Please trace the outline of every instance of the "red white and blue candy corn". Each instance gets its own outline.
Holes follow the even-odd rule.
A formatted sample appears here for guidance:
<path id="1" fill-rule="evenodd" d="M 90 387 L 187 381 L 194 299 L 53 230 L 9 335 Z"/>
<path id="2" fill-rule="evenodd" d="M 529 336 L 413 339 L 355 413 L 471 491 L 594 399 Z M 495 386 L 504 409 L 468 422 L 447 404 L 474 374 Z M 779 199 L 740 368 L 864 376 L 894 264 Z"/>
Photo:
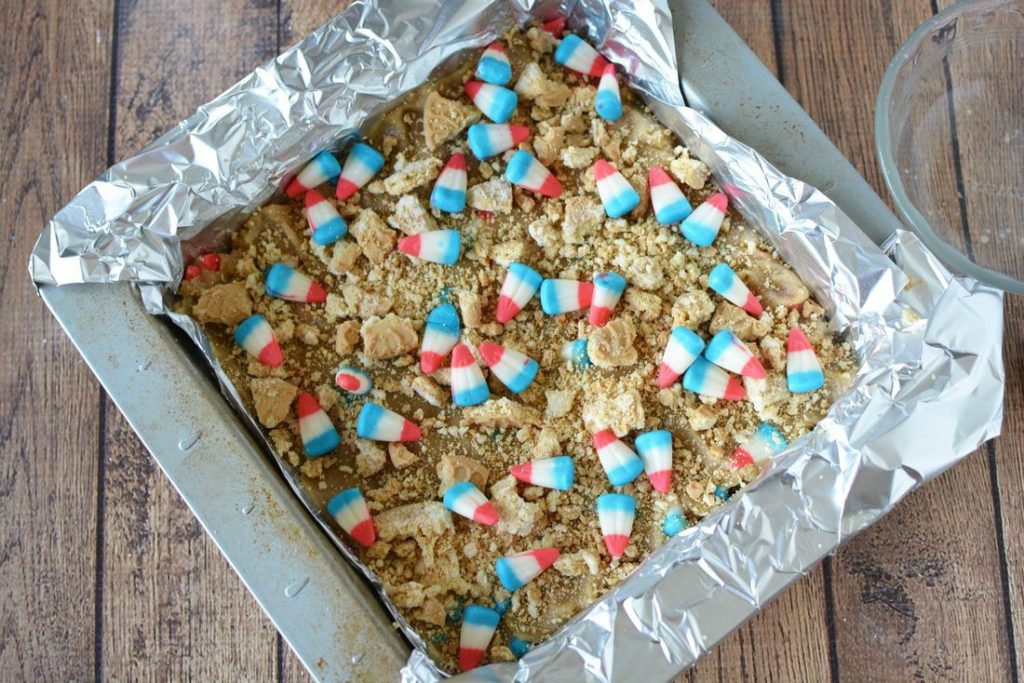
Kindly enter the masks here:
<path id="1" fill-rule="evenodd" d="M 724 218 L 728 203 L 727 196 L 723 193 L 717 193 L 697 207 L 683 222 L 681 226 L 681 232 L 686 239 L 698 246 L 705 247 L 710 246 L 716 238 Z"/>
<path id="2" fill-rule="evenodd" d="M 260 362 L 271 367 L 279 367 L 283 362 L 283 355 L 273 329 L 264 317 L 259 315 L 253 315 L 238 325 L 235 331 L 235 340 L 240 346 Z"/>
<path id="3" fill-rule="evenodd" d="M 556 561 L 560 554 L 557 548 L 551 547 L 546 547 L 501 557 L 496 561 L 496 572 L 500 581 L 506 590 L 512 592 L 533 580 Z"/>
<path id="4" fill-rule="evenodd" d="M 344 200 L 354 194 L 365 185 L 380 171 L 384 164 L 384 157 L 378 151 L 363 143 L 356 143 L 351 149 L 341 171 L 336 191 L 336 195 L 339 200 Z"/>
<path id="5" fill-rule="evenodd" d="M 592 304 L 594 287 L 592 283 L 563 279 L 544 279 L 540 287 L 540 295 L 542 310 L 549 315 L 555 315 L 572 312 L 587 308 Z"/>
<path id="6" fill-rule="evenodd" d="M 468 671 L 479 666 L 493 637 L 500 619 L 499 613 L 491 608 L 475 605 L 468 605 L 463 611 L 463 620 L 461 628 L 459 650 L 459 666 L 462 671 Z"/>
<path id="7" fill-rule="evenodd" d="M 643 463 L 645 472 L 653 487 L 658 493 L 665 493 L 669 491 L 671 483 L 673 450 L 671 432 L 664 430 L 656 430 L 639 435 L 635 440 L 635 445 Z"/>
<path id="8" fill-rule="evenodd" d="M 755 379 L 763 379 L 766 375 L 765 369 L 760 362 L 749 349 L 735 334 L 728 330 L 722 330 L 712 338 L 705 350 L 704 355 L 708 360 L 722 368 L 741 375 Z"/>
<path id="9" fill-rule="evenodd" d="M 667 512 L 663 522 L 662 529 L 665 535 L 671 537 L 676 535 L 685 529 L 688 525 L 686 518 L 679 505 L 673 505 Z"/>
<path id="10" fill-rule="evenodd" d="M 721 263 L 713 268 L 708 277 L 709 286 L 716 292 L 731 303 L 742 308 L 754 317 L 760 317 L 764 311 L 760 302 L 727 264 Z"/>
<path id="11" fill-rule="evenodd" d="M 650 191 L 651 204 L 658 222 L 663 225 L 667 225 L 680 222 L 692 213 L 692 208 L 688 200 L 678 186 L 662 168 L 654 166 L 650 169 L 648 182 Z"/>
<path id="12" fill-rule="evenodd" d="M 509 161 L 504 175 L 507 180 L 516 185 L 544 196 L 557 197 L 561 195 L 563 190 L 562 185 L 552 172 L 544 166 L 531 154 L 523 150 L 518 150 Z"/>
<path id="13" fill-rule="evenodd" d="M 623 109 L 616 69 L 613 64 L 607 64 L 604 69 L 600 79 L 595 99 L 595 110 L 601 118 L 607 121 L 617 121 L 623 115 Z"/>
<path id="14" fill-rule="evenodd" d="M 500 154 L 518 145 L 529 137 L 529 129 L 525 126 L 510 124 L 492 124 L 478 123 L 469 127 L 467 134 L 469 148 L 477 158 L 481 160 Z"/>
<path id="15" fill-rule="evenodd" d="M 512 79 L 512 68 L 504 47 L 500 42 L 495 41 L 485 49 L 477 65 L 475 73 L 478 78 L 489 83 L 501 86 L 505 85 Z"/>
<path id="16" fill-rule="evenodd" d="M 293 302 L 321 303 L 326 300 L 327 292 L 323 287 L 304 274 L 282 263 L 277 263 L 270 268 L 266 275 L 265 290 L 267 295 Z"/>
<path id="17" fill-rule="evenodd" d="M 444 229 L 440 230 L 430 231 L 404 237 L 398 241 L 397 248 L 401 252 L 418 259 L 443 265 L 453 265 L 459 260 L 461 246 L 461 237 L 459 231 L 452 229 Z"/>
<path id="18" fill-rule="evenodd" d="M 294 198 L 329 181 L 333 181 L 341 174 L 341 167 L 334 155 L 326 151 L 322 151 L 313 158 L 289 184 L 286 189 L 286 194 L 290 197 Z"/>
<path id="19" fill-rule="evenodd" d="M 672 329 L 659 369 L 658 378 L 658 385 L 663 388 L 667 388 L 676 382 L 703 351 L 705 347 L 705 343 L 701 337 L 688 328 L 679 326 Z"/>
<path id="20" fill-rule="evenodd" d="M 742 400 L 745 396 L 745 389 L 739 381 L 724 370 L 714 365 L 702 357 L 697 357 L 683 375 L 683 387 L 687 390 L 710 397 L 731 400 Z"/>
<path id="21" fill-rule="evenodd" d="M 449 213 L 458 213 L 464 210 L 466 202 L 467 179 L 466 162 L 464 155 L 456 151 L 451 157 L 439 175 L 430 196 L 430 205 Z"/>
<path id="22" fill-rule="evenodd" d="M 470 80 L 465 85 L 465 91 L 476 106 L 486 117 L 495 123 L 505 123 L 510 119 L 518 104 L 518 96 L 513 90 L 497 85 L 480 81 Z"/>
<path id="23" fill-rule="evenodd" d="M 454 305 L 448 304 L 442 304 L 432 310 L 427 319 L 420 351 L 420 366 L 423 374 L 430 374 L 439 368 L 449 353 L 458 341 L 461 331 L 460 321 Z"/>
<path id="24" fill-rule="evenodd" d="M 575 34 L 570 34 L 565 36 L 556 49 L 553 57 L 557 63 L 582 74 L 594 77 L 600 77 L 608 63 L 595 49 Z"/>
<path id="25" fill-rule="evenodd" d="M 368 547 L 376 541 L 376 534 L 369 508 L 363 495 L 359 489 L 354 487 L 342 491 L 331 498 L 327 505 L 327 512 L 341 527 L 350 537 L 364 547 Z"/>
<path id="26" fill-rule="evenodd" d="M 631 211 L 639 205 L 640 199 L 639 194 L 617 170 L 612 164 L 604 160 L 597 160 L 594 164 L 593 169 L 598 191 L 603 205 L 608 216 L 612 218 L 618 218 Z"/>
<path id="27" fill-rule="evenodd" d="M 570 490 L 574 480 L 574 463 L 572 458 L 568 456 L 558 456 L 550 458 L 534 460 L 516 465 L 511 468 L 510 473 L 517 479 L 525 483 L 563 491 Z"/>
<path id="28" fill-rule="evenodd" d="M 347 234 L 348 228 L 347 224 L 334 207 L 328 200 L 315 190 L 309 190 L 305 196 L 306 217 L 312 233 L 312 241 L 316 244 L 322 246 L 328 246 L 336 242 Z"/>
<path id="29" fill-rule="evenodd" d="M 787 445 L 787 440 L 777 428 L 768 423 L 761 423 L 751 435 L 743 439 L 732 453 L 730 457 L 730 462 L 737 470 L 751 464 L 760 464 L 784 450 Z"/>
<path id="30" fill-rule="evenodd" d="M 456 406 L 465 407 L 478 405 L 486 401 L 490 397 L 489 389 L 481 370 L 468 346 L 460 343 L 455 346 L 452 351 L 451 370 L 451 386 L 453 401 Z"/>
<path id="31" fill-rule="evenodd" d="M 514 262 L 509 267 L 500 291 L 496 312 L 496 320 L 504 324 L 516 316 L 526 305 L 536 293 L 543 279 L 535 270 L 521 263 Z"/>
<path id="32" fill-rule="evenodd" d="M 335 382 L 338 387 L 351 394 L 358 396 L 364 395 L 370 392 L 373 386 L 372 381 L 368 374 L 361 369 L 347 366 L 342 366 L 337 372 L 335 376 Z"/>
<path id="33" fill-rule="evenodd" d="M 603 327 L 609 320 L 626 286 L 626 280 L 619 274 L 612 272 L 602 272 L 595 275 L 593 279 L 593 288 L 592 299 L 589 314 L 589 322 L 598 327 Z"/>
<path id="34" fill-rule="evenodd" d="M 794 327 L 790 330 L 787 341 L 787 381 L 789 390 L 794 393 L 805 393 L 815 391 L 824 385 L 824 376 L 813 348 L 806 336 L 799 328 Z"/>
<path id="35" fill-rule="evenodd" d="M 622 486 L 635 480 L 643 470 L 643 463 L 634 451 L 616 437 L 610 429 L 606 429 L 593 434 L 593 443 L 602 466 L 611 484 L 615 486 Z"/>
<path id="36" fill-rule="evenodd" d="M 313 395 L 307 392 L 301 392 L 297 398 L 296 409 L 300 434 L 305 452 L 310 457 L 317 457 L 322 456 L 337 448 L 340 443 L 340 437 L 336 429 Z"/>
<path id="37" fill-rule="evenodd" d="M 566 19 L 563 17 L 556 17 L 556 18 L 543 22 L 541 25 L 541 29 L 557 37 L 559 37 L 563 34 L 566 27 Z"/>
<path id="38" fill-rule="evenodd" d="M 609 554 L 613 557 L 621 557 L 624 553 L 629 541 L 635 516 L 636 506 L 635 498 L 631 495 L 614 493 L 606 493 L 597 497 L 597 508 L 600 526 Z"/>
<path id="39" fill-rule="evenodd" d="M 356 431 L 358 437 L 370 440 L 389 442 L 401 442 L 416 441 L 421 438 L 421 430 L 417 425 L 404 417 L 376 403 L 366 402 L 358 413 Z"/>
<path id="40" fill-rule="evenodd" d="M 478 347 L 481 356 L 494 375 L 511 391 L 516 394 L 520 393 L 530 385 L 536 377 L 539 367 L 538 362 L 514 349 L 490 342 L 481 342 Z"/>
<path id="41" fill-rule="evenodd" d="M 492 504 L 474 484 L 468 481 L 464 481 L 455 484 L 448 488 L 443 497 L 443 504 L 447 509 L 475 522 L 490 526 L 496 524 L 499 520 L 498 513 Z"/>

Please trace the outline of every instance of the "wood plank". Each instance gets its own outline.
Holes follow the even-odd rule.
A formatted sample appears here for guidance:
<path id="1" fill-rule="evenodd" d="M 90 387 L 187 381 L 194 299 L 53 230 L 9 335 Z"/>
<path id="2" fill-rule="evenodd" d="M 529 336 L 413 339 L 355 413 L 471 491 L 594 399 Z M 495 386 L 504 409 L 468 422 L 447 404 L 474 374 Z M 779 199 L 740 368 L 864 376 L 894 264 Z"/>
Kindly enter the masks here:
<path id="1" fill-rule="evenodd" d="M 40 0 L 0 4 L 0 22 L 5 28 L 0 51 L 0 117 L 4 142 L 0 147 L 0 198 L 0 225 L 4 247 L 0 262 L 0 347 L 5 351 L 0 373 L 0 565 L 3 578 L 0 594 L 0 670 L 10 680 L 85 680 L 93 678 L 95 665 L 95 578 L 99 396 L 98 384 L 34 291 L 25 269 L 30 251 L 44 222 L 105 167 L 112 0 L 84 0 L 74 3 Z"/>
<path id="2" fill-rule="evenodd" d="M 839 676 L 868 681 L 947 678 L 955 680 L 1002 680 L 1009 674 L 997 538 L 992 522 L 994 514 L 990 470 L 984 457 L 976 454 L 905 501 L 882 523 L 850 542 L 833 564 Z M 783 69 L 791 78 L 787 86 L 882 195 L 887 196 L 877 167 L 872 135 L 874 97 L 889 58 L 917 24 L 931 14 L 930 3 L 923 0 L 901 3 L 868 0 L 858 3 L 795 2 L 783 5 Z"/>
<path id="3" fill-rule="evenodd" d="M 1020 191 L 1015 184 L 1011 189 L 997 169 L 1024 164 L 1024 149 L 1019 138 L 1021 132 L 1016 125 L 991 125 L 985 114 L 995 105 L 1020 113 L 1024 84 L 1013 80 L 1006 55 L 988 52 L 954 59 L 948 63 L 952 83 L 961 89 L 952 98 L 957 129 L 964 216 L 971 239 L 971 249 L 981 264 L 1024 278 L 1024 249 L 1021 239 L 1024 216 L 1018 193 L 1016 202 L 1006 196 L 1007 191 Z M 1006 300 L 1004 358 L 1007 374 L 1005 417 L 1002 436 L 987 448 L 997 492 L 995 522 L 1000 525 L 999 548 L 1004 564 L 1004 608 L 1007 618 L 1006 628 L 1010 631 L 1009 654 L 1017 679 L 1024 677 L 1024 659 L 1020 654 L 1024 645 L 1024 549 L 1019 541 L 1024 535 L 1024 411 L 1024 297 L 1008 296 Z M 953 4 L 948 0 L 940 0 L 939 7 L 943 9 Z"/>
<path id="4" fill-rule="evenodd" d="M 109 679 L 214 680 L 228 677 L 241 680 L 269 680 L 276 675 L 277 633 L 112 404 L 106 404 L 106 500 L 103 595 L 103 672 Z M 185 12 L 181 5 L 158 0 L 120 2 L 115 112 L 116 117 L 115 156 L 119 159 L 130 154 L 276 53 L 277 7 L 271 0 L 231 0 L 214 4 L 193 2 Z"/>

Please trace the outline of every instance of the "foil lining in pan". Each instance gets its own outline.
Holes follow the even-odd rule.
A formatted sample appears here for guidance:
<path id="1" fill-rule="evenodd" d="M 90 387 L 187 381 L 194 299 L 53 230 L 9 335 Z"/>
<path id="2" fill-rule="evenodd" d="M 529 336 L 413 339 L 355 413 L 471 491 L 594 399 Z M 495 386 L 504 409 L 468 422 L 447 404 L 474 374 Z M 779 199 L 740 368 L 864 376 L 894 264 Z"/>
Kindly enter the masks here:
<path id="1" fill-rule="evenodd" d="M 646 680 L 665 680 L 690 664 L 841 543 L 885 514 L 902 496 L 999 433 L 1002 417 L 1002 297 L 998 292 L 947 271 L 911 233 L 899 232 L 879 249 L 820 191 L 782 174 L 752 149 L 726 135 L 698 111 L 686 108 L 678 86 L 670 13 L 664 0 L 574 0 L 534 3 L 527 0 L 435 0 L 413 3 L 398 0 L 360 1 L 278 58 L 260 68 L 132 158 L 113 166 L 47 223 L 29 261 L 30 274 L 38 284 L 134 281 L 150 313 L 168 315 L 201 348 L 229 398 L 257 434 L 262 434 L 218 364 L 198 323 L 165 305 L 182 276 L 185 252 L 216 241 L 266 200 L 317 150 L 338 147 L 372 118 L 464 50 L 482 47 L 514 23 L 560 15 L 621 67 L 662 120 L 703 160 L 749 221 L 759 228 L 808 284 L 855 347 L 861 364 L 854 384 L 813 432 L 793 443 L 745 493 L 667 543 L 618 586 L 517 662 L 489 665 L 463 675 L 464 680 L 625 680 L 642 669 Z M 414 648 L 403 675 L 407 681 L 432 681 L 443 677 L 414 631 L 384 595 L 385 604 Z M 293 488 L 346 557 L 380 590 L 379 579 L 349 551 L 287 470 Z"/>

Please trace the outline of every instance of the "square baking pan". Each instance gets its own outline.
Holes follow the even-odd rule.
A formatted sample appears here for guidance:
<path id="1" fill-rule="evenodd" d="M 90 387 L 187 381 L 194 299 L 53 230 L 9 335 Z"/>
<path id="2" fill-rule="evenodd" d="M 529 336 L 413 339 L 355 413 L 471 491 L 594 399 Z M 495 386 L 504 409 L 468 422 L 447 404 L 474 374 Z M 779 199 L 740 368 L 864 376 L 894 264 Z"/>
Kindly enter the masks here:
<path id="1" fill-rule="evenodd" d="M 98 378 L 185 501 L 314 678 L 323 681 L 397 678 L 411 651 L 372 590 L 346 562 L 295 497 L 288 484 L 221 394 L 202 358 L 164 320 L 148 314 L 131 284 L 41 286 L 40 294 Z M 706 0 L 670 1 L 684 95 L 691 106 L 705 113 L 727 133 L 757 149 L 784 172 L 822 189 L 880 246 L 901 226 L 884 203 Z M 128 330 L 130 334 L 111 334 L 111 330 Z"/>

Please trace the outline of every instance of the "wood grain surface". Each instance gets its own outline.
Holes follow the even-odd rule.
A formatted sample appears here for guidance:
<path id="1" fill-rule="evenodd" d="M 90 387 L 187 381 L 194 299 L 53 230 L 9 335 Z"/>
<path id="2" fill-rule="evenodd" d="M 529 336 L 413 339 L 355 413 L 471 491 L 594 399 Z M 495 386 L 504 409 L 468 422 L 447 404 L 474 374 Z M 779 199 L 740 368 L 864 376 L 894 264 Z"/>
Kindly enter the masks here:
<path id="1" fill-rule="evenodd" d="M 35 295 L 25 271 L 26 258 L 43 222 L 108 165 L 134 152 L 204 102 L 332 16 L 345 4 L 326 0 L 224 0 L 218 3 L 160 0 L 12 0 L 0 4 L 4 39 L 0 47 L 0 122 L 5 142 L 0 148 L 0 228 L 8 243 L 0 258 L 0 346 L 7 354 L 0 368 L 0 549 L 0 672 L 16 680 L 309 680 L 307 675 L 155 465 Z M 1005 434 L 909 498 L 756 616 L 682 678 L 694 681 L 765 681 L 1020 680 L 1024 598 L 1024 359 L 1024 298 L 1007 299 L 1007 393 Z M 918 23 L 950 3 L 931 0 L 712 0 L 718 9 L 883 197 L 887 195 L 876 160 L 872 132 L 875 95 L 890 57 Z M 956 148 L 939 147 L 934 173 L 952 174 L 971 161 L 968 138 Z M 984 207 L 965 206 L 962 230 L 947 237 L 963 247 L 979 242 L 984 228 L 971 215 Z M 957 133 L 954 101 L 949 132 Z"/>

